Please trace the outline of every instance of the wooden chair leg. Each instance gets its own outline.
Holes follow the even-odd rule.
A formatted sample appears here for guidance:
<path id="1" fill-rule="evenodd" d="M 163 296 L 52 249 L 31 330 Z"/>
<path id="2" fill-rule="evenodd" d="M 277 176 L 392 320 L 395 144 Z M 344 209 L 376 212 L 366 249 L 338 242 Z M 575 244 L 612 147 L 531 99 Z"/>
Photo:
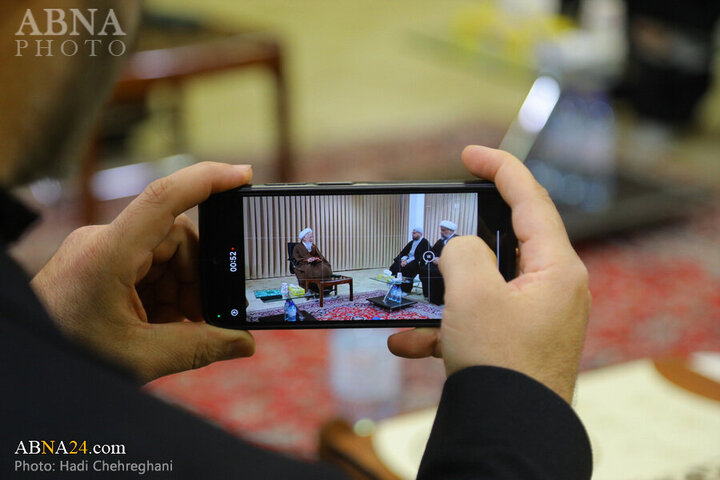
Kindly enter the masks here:
<path id="1" fill-rule="evenodd" d="M 99 135 L 96 128 L 87 150 L 82 160 L 79 172 L 79 183 L 81 203 L 81 213 L 83 225 L 91 225 L 96 222 L 97 212 L 97 201 L 92 188 L 92 180 L 98 167 L 100 152 L 99 139 Z"/>

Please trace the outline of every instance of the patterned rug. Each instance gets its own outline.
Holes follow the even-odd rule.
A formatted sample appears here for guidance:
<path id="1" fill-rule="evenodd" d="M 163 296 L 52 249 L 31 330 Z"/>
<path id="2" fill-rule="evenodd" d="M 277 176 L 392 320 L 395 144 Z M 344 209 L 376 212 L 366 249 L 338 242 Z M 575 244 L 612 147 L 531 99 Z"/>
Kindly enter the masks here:
<path id="1" fill-rule="evenodd" d="M 610 240 L 584 245 L 577 250 L 590 272 L 590 288 L 593 295 L 593 303 L 581 367 L 587 369 L 623 362 L 639 358 L 672 355 L 684 355 L 694 351 L 720 351 L 720 202 L 699 211 L 686 221 L 635 234 L 616 237 Z"/>
<path id="2" fill-rule="evenodd" d="M 298 304 L 298 309 L 308 313 L 321 321 L 354 319 L 377 320 L 404 319 L 433 319 L 442 317 L 442 308 L 436 305 L 420 302 L 405 308 L 394 311 L 376 306 L 368 302 L 368 298 L 386 295 L 386 289 L 354 294 L 354 300 L 350 301 L 348 295 L 342 295 L 325 297 L 323 308 L 319 304 L 319 300 L 314 300 L 304 303 Z M 260 317 L 283 314 L 283 305 L 277 307 L 253 312 L 248 314 L 248 321 L 261 321 Z"/>
<path id="3" fill-rule="evenodd" d="M 695 213 L 688 221 L 581 245 L 578 250 L 589 271 L 593 304 L 581 368 L 585 370 L 640 358 L 720 349 L 720 208 L 719 204 Z M 342 406 L 329 387 L 331 330 L 303 331 L 255 331 L 257 350 L 253 358 L 223 362 L 198 370 L 162 378 L 148 385 L 149 391 L 211 419 L 230 431 L 265 446 L 309 457 L 316 452 L 317 431 L 323 423 L 341 412 Z M 406 411 L 434 404 L 438 401 L 444 379 L 443 363 L 436 359 L 409 360 L 397 359 L 402 370 L 402 388 L 397 406 L 397 411 Z M 342 301 L 342 295 L 327 302 Z"/>

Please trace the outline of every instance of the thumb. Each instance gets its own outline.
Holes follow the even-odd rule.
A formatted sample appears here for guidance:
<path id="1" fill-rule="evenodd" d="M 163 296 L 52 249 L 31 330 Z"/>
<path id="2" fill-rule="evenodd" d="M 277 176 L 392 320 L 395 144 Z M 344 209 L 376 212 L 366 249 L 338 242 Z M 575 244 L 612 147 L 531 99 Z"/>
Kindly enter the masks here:
<path id="1" fill-rule="evenodd" d="M 479 287 L 473 293 L 473 297 L 497 294 L 497 290 L 506 286 L 505 281 L 497 267 L 497 261 L 494 254 L 483 240 L 475 236 L 461 236 L 450 241 L 443 250 L 440 259 L 439 268 L 444 279 L 446 287 L 446 305 L 451 302 L 448 297 L 456 293 L 463 297 L 468 296 L 468 288 Z"/>
<path id="2" fill-rule="evenodd" d="M 141 361 L 148 367 L 141 372 L 143 381 L 149 381 L 162 376 L 186 370 L 200 368 L 217 361 L 226 360 L 253 355 L 255 348 L 254 338 L 248 331 L 219 328 L 205 323 L 185 322 L 173 322 L 164 324 L 154 324 L 151 343 L 152 352 Z"/>

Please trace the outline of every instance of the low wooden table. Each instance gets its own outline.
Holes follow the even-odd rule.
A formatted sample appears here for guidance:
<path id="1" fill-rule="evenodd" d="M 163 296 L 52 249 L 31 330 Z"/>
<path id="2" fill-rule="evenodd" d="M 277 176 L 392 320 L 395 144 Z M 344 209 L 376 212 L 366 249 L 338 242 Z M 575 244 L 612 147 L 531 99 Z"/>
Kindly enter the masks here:
<path id="1" fill-rule="evenodd" d="M 337 295 L 337 285 L 344 284 L 349 284 L 350 292 L 350 300 L 354 300 L 353 293 L 353 278 L 348 276 L 338 275 L 334 275 L 330 278 L 305 279 L 305 288 L 307 291 L 310 284 L 315 284 L 318 286 L 320 298 L 319 299 L 319 304 L 321 308 L 324 304 L 324 289 L 331 286 Z"/>

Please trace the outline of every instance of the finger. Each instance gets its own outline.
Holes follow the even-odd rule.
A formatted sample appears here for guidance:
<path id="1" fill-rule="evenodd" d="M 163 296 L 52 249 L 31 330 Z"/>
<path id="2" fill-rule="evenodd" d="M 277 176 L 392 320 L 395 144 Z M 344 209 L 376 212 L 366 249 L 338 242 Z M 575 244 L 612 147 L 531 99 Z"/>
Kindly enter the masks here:
<path id="1" fill-rule="evenodd" d="M 202 305 L 200 291 L 200 286 L 199 281 L 188 284 L 182 284 L 180 288 L 179 306 L 180 310 L 186 318 L 194 322 L 203 322 L 204 320 L 202 313 Z"/>
<path id="2" fill-rule="evenodd" d="M 180 215 L 175 221 L 165 237 L 152 251 L 149 256 L 145 251 L 144 260 L 138 267 L 132 283 L 139 284 L 152 284 L 158 281 L 166 272 L 169 268 L 169 262 L 178 252 L 187 241 L 187 233 L 185 230 L 183 219 L 184 215 Z"/>
<path id="3" fill-rule="evenodd" d="M 168 269 L 167 263 L 160 263 L 156 264 L 151 264 L 151 266 L 144 275 L 142 271 L 138 273 L 138 281 L 136 285 L 138 289 L 142 288 L 144 289 L 147 285 L 151 285 L 156 282 L 165 275 L 165 273 Z"/>
<path id="4" fill-rule="evenodd" d="M 507 152 L 480 146 L 468 146 L 463 152 L 462 158 L 467 170 L 480 177 L 494 182 L 503 198 L 512 209 L 512 222 L 515 233 L 522 246 L 522 268 L 526 273 L 542 270 L 564 258 L 574 254 L 558 211 L 546 191 L 535 179 L 527 168 L 516 158 Z"/>
<path id="5" fill-rule="evenodd" d="M 150 323 L 163 323 L 173 321 L 181 321 L 186 319 L 196 322 L 203 321 L 200 293 L 199 282 L 189 283 L 179 282 L 175 276 L 169 272 L 152 284 L 143 285 L 141 298 Z"/>
<path id="6" fill-rule="evenodd" d="M 394 355 L 407 358 L 422 358 L 432 356 L 441 357 L 440 344 L 440 332 L 438 328 L 417 328 L 396 333 L 388 337 L 388 348 Z"/>
<path id="7" fill-rule="evenodd" d="M 198 234 L 196 226 L 184 213 L 176 218 L 173 226 L 165 239 L 153 252 L 153 266 L 142 283 L 151 283 L 150 276 L 158 266 L 166 266 L 167 273 L 161 277 L 154 277 L 156 296 L 159 302 L 170 305 L 185 318 L 195 321 L 203 321 L 199 288 L 198 253 Z M 160 321 L 154 317 L 153 321 Z"/>
<path id="8" fill-rule="evenodd" d="M 174 219 L 173 224 L 164 239 L 153 250 L 152 262 L 153 266 L 151 269 L 160 264 L 164 264 L 172 261 L 172 268 L 176 270 L 181 269 L 181 275 L 185 281 L 194 281 L 197 277 L 197 262 L 193 260 L 193 255 L 197 254 L 198 235 L 197 228 L 186 214 L 181 214 Z"/>
<path id="9" fill-rule="evenodd" d="M 232 165 L 208 162 L 203 162 L 178 171 L 166 177 L 153 181 L 115 220 L 111 226 L 119 231 L 115 238 L 123 238 L 122 243 L 118 247 L 125 255 L 126 261 L 132 261 L 135 254 L 154 250 L 165 238 L 174 224 L 176 216 L 207 199 L 211 194 L 231 189 L 248 183 L 252 176 L 251 167 L 246 165 Z M 143 257 L 134 259 L 137 263 L 143 261 Z"/>
<path id="10" fill-rule="evenodd" d="M 191 283 L 199 280 L 198 257 L 199 235 L 197 228 L 187 215 L 183 214 L 176 218 L 175 225 L 179 231 L 179 238 L 178 247 L 175 254 L 172 258 L 172 263 L 173 269 L 179 281 L 183 283 Z"/>
<path id="11" fill-rule="evenodd" d="M 158 324 L 183 321 L 185 319 L 183 315 L 179 313 L 177 305 L 171 304 L 156 304 L 151 308 L 145 308 L 148 312 L 148 323 Z"/>
<path id="12" fill-rule="evenodd" d="M 460 236 L 447 243 L 442 252 L 439 267 L 445 283 L 445 300 L 446 308 L 457 302 L 466 301 L 469 291 L 474 299 L 480 300 L 487 299 L 489 301 L 498 298 L 507 285 L 502 275 L 497 268 L 497 261 L 494 254 L 483 240 L 475 236 Z"/>
<path id="13" fill-rule="evenodd" d="M 217 361 L 250 356 L 254 353 L 255 347 L 254 339 L 247 331 L 218 328 L 204 323 L 178 322 L 152 325 L 152 337 L 149 342 L 147 354 L 157 366 L 156 371 L 152 372 L 153 378 L 185 370 L 200 368 Z"/>
<path id="14" fill-rule="evenodd" d="M 179 295 L 179 286 L 172 273 L 166 271 L 165 275 L 152 285 L 154 292 L 155 309 L 149 315 L 149 321 L 153 323 L 160 321 L 157 316 L 161 306 L 165 310 L 170 310 L 174 311 L 174 316 L 180 316 L 178 303 Z"/>

